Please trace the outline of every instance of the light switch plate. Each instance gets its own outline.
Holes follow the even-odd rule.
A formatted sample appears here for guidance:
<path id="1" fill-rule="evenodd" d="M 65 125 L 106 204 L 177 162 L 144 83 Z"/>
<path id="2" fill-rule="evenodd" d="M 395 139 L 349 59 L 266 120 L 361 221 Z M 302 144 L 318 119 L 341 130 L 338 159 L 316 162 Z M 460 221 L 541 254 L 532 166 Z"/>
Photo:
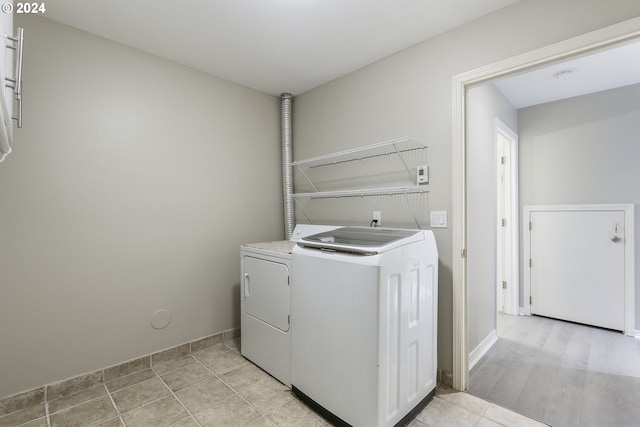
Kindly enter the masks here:
<path id="1" fill-rule="evenodd" d="M 447 228 L 447 211 L 431 211 L 431 228 Z"/>

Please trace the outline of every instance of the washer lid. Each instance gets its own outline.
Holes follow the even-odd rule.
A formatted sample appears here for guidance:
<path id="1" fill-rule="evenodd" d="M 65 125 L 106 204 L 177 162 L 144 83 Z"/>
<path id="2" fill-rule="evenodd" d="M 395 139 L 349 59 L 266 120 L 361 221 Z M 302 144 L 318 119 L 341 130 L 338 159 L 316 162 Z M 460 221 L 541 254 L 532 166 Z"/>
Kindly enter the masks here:
<path id="1" fill-rule="evenodd" d="M 298 246 L 337 251 L 344 252 L 351 252 L 366 255 L 373 255 L 405 244 L 411 241 L 419 240 L 423 239 L 422 232 L 418 230 L 394 229 L 363 227 L 345 227 L 316 234 L 302 238 L 298 241 Z"/>

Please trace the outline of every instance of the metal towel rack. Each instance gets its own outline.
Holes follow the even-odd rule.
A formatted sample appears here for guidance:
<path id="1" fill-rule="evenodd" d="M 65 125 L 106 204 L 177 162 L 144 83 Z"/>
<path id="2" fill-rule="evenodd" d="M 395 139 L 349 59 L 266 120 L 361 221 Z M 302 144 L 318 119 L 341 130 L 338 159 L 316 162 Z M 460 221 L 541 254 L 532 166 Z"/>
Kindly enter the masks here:
<path id="1" fill-rule="evenodd" d="M 5 77 L 6 82 L 6 87 L 12 88 L 14 91 L 14 97 L 17 102 L 17 111 L 16 116 L 11 118 L 17 121 L 17 127 L 22 129 L 22 79 L 23 57 L 24 35 L 24 29 L 18 26 L 16 37 L 6 36 L 8 41 L 6 47 L 10 49 L 15 50 L 16 54 L 14 78 Z"/>

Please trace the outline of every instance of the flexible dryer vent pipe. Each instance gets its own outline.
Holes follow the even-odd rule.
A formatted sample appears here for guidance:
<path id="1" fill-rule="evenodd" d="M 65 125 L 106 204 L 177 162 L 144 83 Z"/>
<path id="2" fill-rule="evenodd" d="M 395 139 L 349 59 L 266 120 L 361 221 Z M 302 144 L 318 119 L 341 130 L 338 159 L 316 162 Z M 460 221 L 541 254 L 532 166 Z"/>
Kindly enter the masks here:
<path id="1" fill-rule="evenodd" d="M 282 159 L 283 181 L 284 215 L 285 236 L 287 240 L 292 236 L 295 224 L 293 197 L 292 198 L 293 188 L 292 161 L 292 95 L 289 93 L 281 93 L 281 115 L 282 137 Z"/>

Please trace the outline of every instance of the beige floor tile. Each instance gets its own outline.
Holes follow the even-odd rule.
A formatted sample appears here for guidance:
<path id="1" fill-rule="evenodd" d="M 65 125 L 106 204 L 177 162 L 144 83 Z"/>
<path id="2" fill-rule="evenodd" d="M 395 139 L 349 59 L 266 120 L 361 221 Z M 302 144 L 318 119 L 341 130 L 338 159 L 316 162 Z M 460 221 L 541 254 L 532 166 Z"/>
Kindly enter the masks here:
<path id="1" fill-rule="evenodd" d="M 248 363 L 248 361 L 235 351 L 229 349 L 222 344 L 219 344 L 198 352 L 194 355 L 197 359 L 210 369 L 217 374 L 221 374 Z"/>
<path id="2" fill-rule="evenodd" d="M 438 395 L 414 418 L 428 426 L 468 427 L 475 427 L 480 420 L 481 415 L 472 413 L 464 408 L 448 401 L 441 399 Z"/>
<path id="3" fill-rule="evenodd" d="M 216 402 L 207 409 L 194 415 L 199 422 L 205 427 L 226 427 L 243 426 L 259 418 L 260 416 L 259 412 L 237 395 L 234 395 L 221 401 Z"/>
<path id="4" fill-rule="evenodd" d="M 192 386 L 179 391 L 175 394 L 178 398 L 193 414 L 204 411 L 217 402 L 233 395 L 234 393 L 230 388 L 217 378 L 212 379 Z"/>
<path id="5" fill-rule="evenodd" d="M 270 378 L 270 379 L 259 383 L 252 387 L 247 389 L 240 393 L 244 398 L 254 406 L 263 414 L 265 414 L 273 409 L 283 405 L 293 399 L 292 392 L 286 387 L 275 379 Z"/>
<path id="6" fill-rule="evenodd" d="M 188 417 L 173 424 L 171 424 L 171 427 L 199 427 L 199 425 L 192 417 Z"/>
<path id="7" fill-rule="evenodd" d="M 0 417 L 1 417 L 10 413 L 41 405 L 44 407 L 45 395 L 45 387 L 41 387 L 36 389 L 35 389 L 5 398 L 0 399 Z"/>
<path id="8" fill-rule="evenodd" d="M 253 364 L 251 363 L 247 363 L 236 368 L 219 375 L 221 379 L 236 391 L 241 391 L 248 387 L 252 386 L 258 383 L 272 378 L 271 376 Z"/>
<path id="9" fill-rule="evenodd" d="M 470 412 L 476 414 L 481 415 L 485 412 L 489 405 L 489 403 L 483 400 L 464 392 L 452 392 L 454 393 L 439 394 L 438 397 L 439 398 L 453 404 L 464 408 Z"/>
<path id="10" fill-rule="evenodd" d="M 104 369 L 104 381 L 107 382 L 121 377 L 126 376 L 145 369 L 149 369 L 150 367 L 151 358 L 148 356 L 137 359 Z"/>
<path id="11" fill-rule="evenodd" d="M 176 399 L 171 395 L 158 400 L 144 406 L 139 407 L 122 415 L 127 427 L 162 427 L 169 426 L 185 418 L 188 414 Z"/>
<path id="12" fill-rule="evenodd" d="M 484 417 L 499 424 L 511 427 L 542 427 L 546 425 L 514 412 L 496 405 L 494 404 L 490 404 L 485 412 Z"/>
<path id="13" fill-rule="evenodd" d="M 189 355 L 190 351 L 190 343 L 185 343 L 185 344 L 152 354 L 151 359 L 152 366 L 165 362 L 179 359 Z"/>
<path id="14" fill-rule="evenodd" d="M 100 370 L 56 383 L 48 386 L 46 392 L 48 400 L 51 400 L 77 393 L 99 385 L 103 383 L 103 372 Z"/>
<path id="15" fill-rule="evenodd" d="M 247 423 L 247 427 L 278 427 L 270 421 L 266 416 L 263 416 L 252 422 L 248 424 Z"/>
<path id="16" fill-rule="evenodd" d="M 65 427 L 81 427 L 98 424 L 103 421 L 113 418 L 117 415 L 109 397 L 105 396 L 56 413 L 50 416 L 51 424 L 52 427 L 64 426 Z"/>
<path id="17" fill-rule="evenodd" d="M 321 417 L 312 410 L 296 399 L 293 399 L 284 405 L 273 410 L 267 416 L 268 419 L 279 427 L 298 427 L 302 426 L 309 427 L 324 427 L 330 425 L 325 419 Z"/>
<path id="18" fill-rule="evenodd" d="M 151 369 L 146 369 L 126 376 L 124 376 L 109 382 L 106 385 L 110 393 L 112 393 L 125 388 L 142 382 L 157 376 Z"/>
<path id="19" fill-rule="evenodd" d="M 158 363 L 154 363 L 152 367 L 155 373 L 160 376 L 177 369 L 182 368 L 191 364 L 196 363 L 195 359 L 190 355 L 185 356 L 181 357 L 164 361 Z"/>
<path id="20" fill-rule="evenodd" d="M 46 417 L 43 417 L 25 424 L 21 424 L 20 427 L 47 427 L 47 424 Z"/>
<path id="21" fill-rule="evenodd" d="M 296 398 L 288 388 L 229 348 L 227 344 L 219 343 L 190 355 L 171 359 L 175 352 L 162 353 L 160 359 L 167 355 L 167 360 L 157 364 L 151 369 L 143 369 L 108 382 L 70 395 L 70 387 L 58 387 L 57 392 L 66 396 L 49 402 L 51 427 L 97 426 L 102 427 L 218 427 L 246 426 L 251 427 L 325 427 L 332 425 Z M 408 427 L 467 427 L 540 427 L 544 425 L 471 395 L 440 387 L 434 399 L 409 423 Z M 47 427 L 44 404 L 0 416 L 0 427 Z M 89 383 L 75 379 L 63 385 L 79 388 Z M 114 376 L 124 373 L 126 367 L 113 372 Z M 122 418 L 117 413 L 107 392 L 109 392 Z"/>
<path id="22" fill-rule="evenodd" d="M 214 359 L 219 356 L 230 350 L 230 349 L 225 346 L 224 343 L 218 343 L 199 351 L 195 352 L 192 354 L 194 357 L 202 362 L 204 360 Z"/>
<path id="23" fill-rule="evenodd" d="M 120 419 L 121 418 L 115 418 L 108 420 L 96 426 L 97 427 L 123 427 L 123 425 Z"/>
<path id="24" fill-rule="evenodd" d="M 80 404 L 108 394 L 103 385 L 98 385 L 98 386 L 67 396 L 49 401 L 49 412 L 54 413 Z"/>
<path id="25" fill-rule="evenodd" d="M 240 346 L 241 340 L 240 338 L 235 338 L 225 342 L 225 345 L 229 348 L 235 351 L 240 352 L 241 348 Z"/>
<path id="26" fill-rule="evenodd" d="M 154 378 L 124 389 L 112 394 L 113 399 L 121 414 L 123 414 L 129 411 L 159 399 L 170 394 L 169 389 L 163 384 L 161 380 L 157 378 Z"/>
<path id="27" fill-rule="evenodd" d="M 193 363 L 165 374 L 161 376 L 162 379 L 173 392 L 178 391 L 186 387 L 214 377 L 211 372 L 199 363 Z"/>
<path id="28" fill-rule="evenodd" d="M 216 334 L 218 335 L 211 336 L 191 343 L 191 352 L 194 353 L 210 347 L 215 345 L 223 343 L 223 334 Z"/>
<path id="29" fill-rule="evenodd" d="M 17 411 L 8 414 L 0 417 L 0 427 L 11 427 L 25 423 L 34 420 L 38 419 L 45 416 L 45 404 L 39 404 Z"/>

